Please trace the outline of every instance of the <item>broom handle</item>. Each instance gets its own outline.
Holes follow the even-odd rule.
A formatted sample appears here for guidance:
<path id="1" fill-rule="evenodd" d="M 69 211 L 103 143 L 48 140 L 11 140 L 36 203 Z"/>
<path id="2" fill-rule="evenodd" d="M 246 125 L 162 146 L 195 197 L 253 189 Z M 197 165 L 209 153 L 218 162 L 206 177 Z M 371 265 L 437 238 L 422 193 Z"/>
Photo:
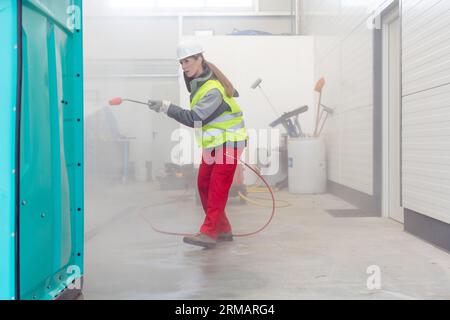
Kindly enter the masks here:
<path id="1" fill-rule="evenodd" d="M 317 137 L 317 132 L 319 124 L 319 114 L 321 105 L 322 91 L 320 91 L 319 97 L 319 101 L 317 106 L 316 123 L 313 136 L 316 137 Z"/>
<path id="2" fill-rule="evenodd" d="M 326 116 L 323 122 L 319 132 L 318 135 L 320 136 L 324 128 L 324 126 L 326 122 L 329 115 L 328 111 L 326 115 Z"/>

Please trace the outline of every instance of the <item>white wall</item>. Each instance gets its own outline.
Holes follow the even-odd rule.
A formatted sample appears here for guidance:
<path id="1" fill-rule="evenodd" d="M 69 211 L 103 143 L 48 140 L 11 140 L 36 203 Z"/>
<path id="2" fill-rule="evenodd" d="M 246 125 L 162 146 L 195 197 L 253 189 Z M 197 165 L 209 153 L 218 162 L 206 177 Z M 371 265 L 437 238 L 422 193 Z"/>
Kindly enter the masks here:
<path id="1" fill-rule="evenodd" d="M 264 91 L 276 108 L 280 115 L 295 108 L 305 105 L 312 106 L 313 98 L 313 37 L 300 36 L 292 37 L 261 37 L 243 36 L 239 37 L 221 36 L 199 37 L 196 39 L 203 45 L 205 52 L 205 58 L 218 66 L 229 78 L 241 96 L 236 99 L 244 110 L 247 127 L 255 129 L 269 129 L 269 123 L 273 122 L 277 117 L 259 89 L 254 90 L 250 88 L 257 78 L 263 79 L 261 86 Z M 300 118 L 302 127 L 305 131 L 312 133 L 313 129 L 313 112 L 309 111 Z M 189 96 L 184 83 L 184 79 L 180 79 L 180 99 L 182 106 L 189 106 Z"/>
<path id="2" fill-rule="evenodd" d="M 370 195 L 373 194 L 373 46 L 373 33 L 367 26 L 367 22 L 372 10 L 384 1 L 350 0 L 303 0 L 302 33 L 315 36 L 315 79 L 325 76 L 327 82 L 323 92 L 323 104 L 335 109 L 335 113 L 328 123 L 326 129 L 326 136 L 328 156 L 328 172 L 330 180 Z"/>
<path id="3" fill-rule="evenodd" d="M 450 1 L 444 0 L 402 0 L 402 25 L 403 41 L 402 45 L 403 121 L 403 204 L 407 208 L 445 222 L 450 223 L 450 145 L 448 141 L 450 134 Z"/>

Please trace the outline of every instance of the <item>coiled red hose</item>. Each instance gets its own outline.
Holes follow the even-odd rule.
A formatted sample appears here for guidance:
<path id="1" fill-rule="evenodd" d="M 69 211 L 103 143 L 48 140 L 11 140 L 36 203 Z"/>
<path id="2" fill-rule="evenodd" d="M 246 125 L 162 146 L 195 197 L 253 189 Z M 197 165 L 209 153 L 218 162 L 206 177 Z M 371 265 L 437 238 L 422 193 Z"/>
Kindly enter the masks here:
<path id="1" fill-rule="evenodd" d="M 274 193 L 272 189 L 262 175 L 249 165 L 245 162 L 235 157 L 227 152 L 225 155 L 235 160 L 240 162 L 252 171 L 262 180 L 269 192 L 271 196 L 272 200 L 272 211 L 270 216 L 268 220 L 262 227 L 257 230 L 253 232 L 240 234 L 233 234 L 233 237 L 246 237 L 254 235 L 262 231 L 267 228 L 274 218 L 276 209 L 276 205 Z M 148 222 L 152 229 L 156 232 L 167 235 L 176 236 L 192 236 L 196 234 L 188 233 L 180 233 L 162 230 L 157 228 L 150 222 L 146 218 L 141 215 L 146 222 Z"/>

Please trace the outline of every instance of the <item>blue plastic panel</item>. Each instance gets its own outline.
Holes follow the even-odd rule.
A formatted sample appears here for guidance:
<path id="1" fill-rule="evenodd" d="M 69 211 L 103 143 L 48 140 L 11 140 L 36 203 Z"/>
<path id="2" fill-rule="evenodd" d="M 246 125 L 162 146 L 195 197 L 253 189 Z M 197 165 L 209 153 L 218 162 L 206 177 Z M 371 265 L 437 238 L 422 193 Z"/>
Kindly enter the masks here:
<path id="1" fill-rule="evenodd" d="M 65 0 L 24 0 L 23 5 L 23 68 L 20 163 L 20 299 L 53 299 L 68 287 L 74 278 L 82 276 L 83 270 L 83 109 L 81 1 Z"/>
<path id="2" fill-rule="evenodd" d="M 0 78 L 0 190 L 0 299 L 14 299 L 15 285 L 15 248 L 13 235 L 15 228 L 14 220 L 15 214 L 15 179 L 14 175 L 15 157 L 15 124 L 16 120 L 15 113 L 17 73 L 17 8 L 15 0 L 0 0 L 0 63 L 1 67 Z"/>

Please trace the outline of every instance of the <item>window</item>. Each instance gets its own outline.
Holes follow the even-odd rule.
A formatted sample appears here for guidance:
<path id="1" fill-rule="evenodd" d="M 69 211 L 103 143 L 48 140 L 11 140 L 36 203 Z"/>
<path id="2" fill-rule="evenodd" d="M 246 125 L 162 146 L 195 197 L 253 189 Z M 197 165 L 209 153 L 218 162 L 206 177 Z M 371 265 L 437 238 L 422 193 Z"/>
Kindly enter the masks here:
<path id="1" fill-rule="evenodd" d="M 129 9 L 138 8 L 151 8 L 155 7 L 155 0 L 110 0 L 109 5 L 113 8 L 131 8 Z"/>
<path id="2" fill-rule="evenodd" d="M 253 8 L 254 4 L 254 0 L 206 0 L 206 7 L 223 8 Z"/>
<path id="3" fill-rule="evenodd" d="M 204 0 L 158 0 L 157 3 L 157 7 L 160 8 L 200 8 L 204 6 Z"/>
<path id="4" fill-rule="evenodd" d="M 202 10 L 209 9 L 244 9 L 246 10 L 255 8 L 255 4 L 257 0 L 109 0 L 110 6 L 114 8 L 143 8 L 164 9 L 187 9 L 185 8 Z"/>

